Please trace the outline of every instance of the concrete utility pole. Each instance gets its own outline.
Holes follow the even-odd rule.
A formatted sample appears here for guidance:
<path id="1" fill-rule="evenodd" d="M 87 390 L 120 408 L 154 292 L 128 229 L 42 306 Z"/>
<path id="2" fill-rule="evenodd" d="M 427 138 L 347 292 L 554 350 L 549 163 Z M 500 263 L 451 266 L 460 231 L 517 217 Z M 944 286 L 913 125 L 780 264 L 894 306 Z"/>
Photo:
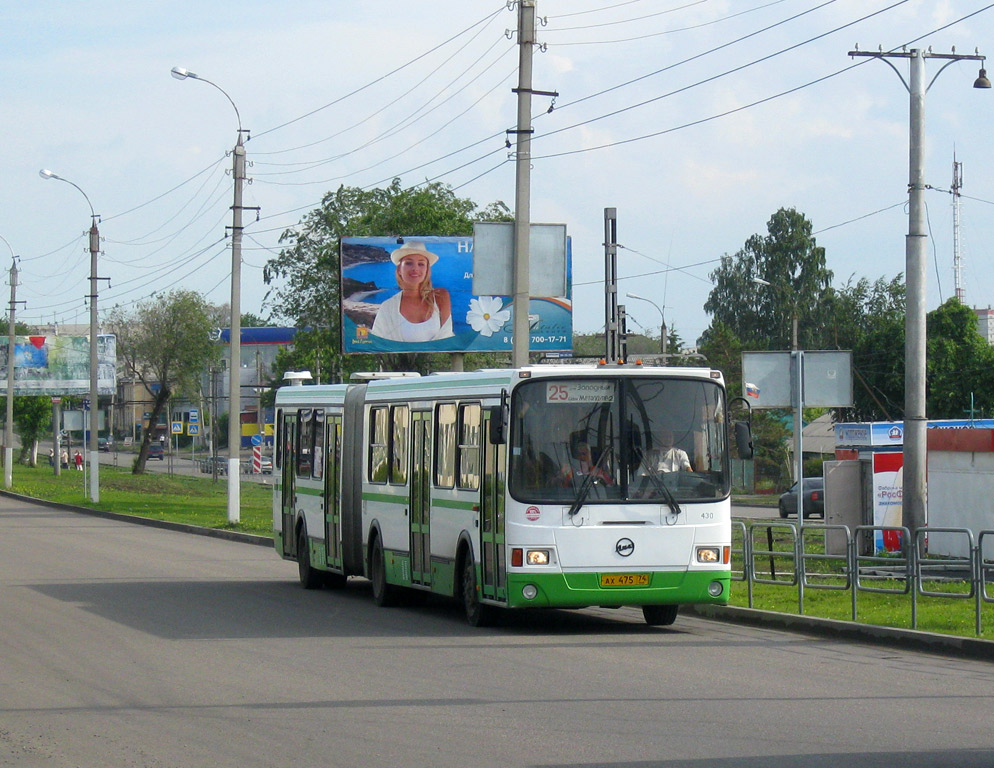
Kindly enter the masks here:
<path id="1" fill-rule="evenodd" d="M 926 260 L 927 234 L 924 198 L 925 183 L 924 118 L 925 97 L 928 89 L 945 68 L 956 61 L 973 60 L 984 62 L 985 57 L 980 55 L 941 54 L 915 49 L 887 52 L 856 51 L 849 51 L 850 56 L 867 56 L 880 59 L 895 71 L 910 94 L 909 201 L 909 226 L 906 245 L 905 395 L 902 523 L 912 531 L 925 526 L 927 518 L 926 462 L 927 455 L 926 378 Z M 924 61 L 928 58 L 947 60 L 929 83 L 925 84 Z M 907 83 L 890 58 L 908 58 L 910 65 L 910 77 Z M 991 85 L 982 67 L 973 87 L 990 89 Z"/>
<path id="2" fill-rule="evenodd" d="M 98 438 L 98 344 L 97 289 L 99 278 L 97 274 L 97 262 L 99 251 L 99 234 L 98 225 L 99 217 L 95 212 L 89 198 L 80 186 L 69 180 L 59 176 L 48 169 L 42 169 L 38 174 L 44 179 L 53 179 L 60 180 L 76 188 L 83 196 L 91 210 L 91 226 L 89 232 L 90 272 L 90 292 L 87 297 L 90 303 L 89 377 L 89 406 L 88 415 L 84 417 L 84 435 L 87 425 L 89 429 L 89 471 L 90 501 L 99 502 L 99 461 Z M 84 454 L 86 449 L 84 438 Z"/>
<path id="3" fill-rule="evenodd" d="M 15 366 L 15 321 L 16 291 L 18 275 L 16 264 L 16 260 L 12 260 L 12 265 L 10 271 L 10 294 L 8 336 L 6 416 L 4 439 L 4 480 L 6 489 L 12 489 L 13 446 L 13 405 L 15 382 L 14 370 Z"/>
<path id="4" fill-rule="evenodd" d="M 512 353 L 512 366 L 516 368 L 527 366 L 529 361 L 530 334 L 529 319 L 530 290 L 529 281 L 530 256 L 530 144 L 532 131 L 530 116 L 531 111 L 533 46 L 535 41 L 535 28 L 536 6 L 535 0 L 518 0 L 518 29 L 519 59 L 517 97 L 516 160 L 514 242 Z"/>
<path id="5" fill-rule="evenodd" d="M 207 83 L 222 93 L 234 109 L 238 126 L 237 140 L 233 153 L 233 171 L 234 187 L 232 213 L 232 245 L 229 356 L 229 421 L 228 438 L 229 444 L 227 518 L 230 523 L 240 522 L 240 493 L 241 399 L 240 395 L 241 347 L 240 290 L 241 255 L 243 230 L 242 219 L 242 196 L 246 173 L 246 156 L 243 136 L 249 131 L 242 127 L 239 111 L 229 94 L 217 84 L 182 67 L 173 67 L 171 73 L 174 78 L 184 80 L 188 78 Z"/>

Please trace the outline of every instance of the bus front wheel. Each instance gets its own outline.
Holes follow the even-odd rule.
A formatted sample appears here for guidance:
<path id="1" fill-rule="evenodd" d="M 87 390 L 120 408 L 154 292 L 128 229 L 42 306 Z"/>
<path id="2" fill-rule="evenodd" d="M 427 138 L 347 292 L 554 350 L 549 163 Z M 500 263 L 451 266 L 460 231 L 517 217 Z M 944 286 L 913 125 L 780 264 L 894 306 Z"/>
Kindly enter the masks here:
<path id="1" fill-rule="evenodd" d="M 319 588 L 323 583 L 322 575 L 319 571 L 311 566 L 309 549 L 307 536 L 305 527 L 301 527 L 298 533 L 297 548 L 298 571 L 300 584 L 304 589 L 311 590 Z"/>
<path id="2" fill-rule="evenodd" d="M 646 624 L 653 626 L 668 626 L 673 624 L 677 618 L 678 609 L 678 605 L 645 605 L 641 607 Z"/>
<path id="3" fill-rule="evenodd" d="M 491 606 L 481 603 L 477 584 L 475 564 L 471 555 L 468 551 L 463 559 L 462 588 L 462 598 L 466 619 L 470 626 L 479 627 L 488 626 L 493 622 L 495 609 Z"/>

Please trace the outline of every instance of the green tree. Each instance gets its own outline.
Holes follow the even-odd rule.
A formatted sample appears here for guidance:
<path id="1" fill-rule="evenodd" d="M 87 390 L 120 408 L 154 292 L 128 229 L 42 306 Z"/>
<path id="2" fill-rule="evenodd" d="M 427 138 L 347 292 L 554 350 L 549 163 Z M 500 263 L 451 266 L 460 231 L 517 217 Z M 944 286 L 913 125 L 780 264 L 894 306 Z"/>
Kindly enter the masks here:
<path id="1" fill-rule="evenodd" d="M 194 391 L 208 363 L 217 353 L 216 345 L 211 339 L 211 332 L 215 325 L 211 307 L 199 293 L 186 290 L 175 290 L 166 295 L 140 303 L 130 313 L 116 307 L 108 319 L 108 325 L 117 336 L 117 352 L 127 374 L 140 381 L 154 399 L 134 470 L 135 475 L 144 472 L 150 438 L 164 408 L 173 394 Z"/>
<path id="2" fill-rule="evenodd" d="M 979 333 L 976 314 L 957 299 L 952 298 L 927 315 L 927 357 L 926 402 L 929 418 L 962 418 L 967 415 L 971 404 L 971 394 L 974 408 L 989 413 L 994 412 L 994 395 L 990 383 L 990 375 L 994 367 L 994 350 Z"/>
<path id="3" fill-rule="evenodd" d="M 52 406 L 50 397 L 32 396 L 15 396 L 13 403 L 13 427 L 20 444 L 19 462 L 37 466 L 37 448 L 40 440 L 50 434 L 52 427 Z M 6 414 L 6 396 L 1 396 L 0 401 L 0 410 Z"/>
<path id="4" fill-rule="evenodd" d="M 903 277 L 899 275 L 888 282 L 882 277 L 871 283 L 866 277 L 854 282 L 852 278 L 834 294 L 829 314 L 831 326 L 826 332 L 830 339 L 828 347 L 852 350 L 854 407 L 844 413 L 847 419 L 858 421 L 899 420 L 903 415 L 904 371 L 904 333 L 905 293 Z"/>
<path id="5" fill-rule="evenodd" d="M 472 200 L 457 197 L 449 186 L 436 182 L 409 189 L 402 188 L 397 178 L 387 187 L 369 190 L 342 186 L 324 196 L 320 207 L 305 215 L 299 226 L 284 233 L 280 242 L 285 246 L 279 255 L 268 261 L 263 272 L 264 281 L 270 287 L 265 301 L 273 316 L 299 328 L 293 350 L 280 355 L 276 363 L 280 370 L 305 369 L 320 373 L 320 382 L 345 378 L 353 371 L 374 369 L 382 363 L 387 369 L 427 371 L 445 365 L 448 356 L 408 354 L 341 356 L 341 343 L 339 242 L 343 236 L 398 236 L 402 235 L 471 236 L 473 221 L 507 221 L 512 219 L 506 205 L 497 201 L 480 210 Z M 467 368 L 473 359 L 468 355 Z"/>
<path id="6" fill-rule="evenodd" d="M 797 323 L 799 348 L 817 349 L 824 344 L 824 317 L 832 295 L 832 272 L 827 269 L 824 249 L 816 245 L 810 221 L 794 209 L 781 208 L 769 219 L 766 236 L 752 235 L 735 257 L 723 256 L 719 267 L 709 275 L 715 284 L 704 307 L 714 320 L 728 326 L 747 349 L 788 349 L 792 347 L 793 327 Z M 757 284 L 756 279 L 764 281 L 767 285 Z"/>

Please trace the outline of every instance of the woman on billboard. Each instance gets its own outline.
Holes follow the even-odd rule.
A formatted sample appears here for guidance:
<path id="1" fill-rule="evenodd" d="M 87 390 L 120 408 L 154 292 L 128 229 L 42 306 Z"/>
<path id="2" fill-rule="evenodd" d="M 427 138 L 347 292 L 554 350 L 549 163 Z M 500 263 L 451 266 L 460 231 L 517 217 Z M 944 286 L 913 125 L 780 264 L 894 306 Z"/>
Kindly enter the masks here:
<path id="1" fill-rule="evenodd" d="M 424 243 L 412 241 L 391 252 L 391 260 L 396 266 L 396 279 L 401 292 L 383 302 L 377 312 L 371 330 L 372 334 L 388 340 L 402 342 L 423 342 L 449 338 L 453 336 L 450 295 L 446 289 L 434 288 L 431 281 L 431 268 L 438 260 L 437 254 L 428 251 Z"/>

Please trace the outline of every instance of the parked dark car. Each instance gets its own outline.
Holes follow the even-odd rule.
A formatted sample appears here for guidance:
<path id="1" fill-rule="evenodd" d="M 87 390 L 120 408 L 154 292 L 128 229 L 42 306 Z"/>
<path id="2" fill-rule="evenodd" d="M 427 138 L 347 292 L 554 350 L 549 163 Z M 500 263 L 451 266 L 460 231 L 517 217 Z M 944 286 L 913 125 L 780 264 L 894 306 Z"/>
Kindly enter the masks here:
<path id="1" fill-rule="evenodd" d="M 824 505 L 824 478 L 803 478 L 803 510 L 805 519 L 815 516 L 825 518 Z M 797 485 L 795 482 L 789 490 L 779 497 L 779 513 L 781 518 L 786 518 L 790 515 L 797 515 Z"/>
<path id="2" fill-rule="evenodd" d="M 107 437 L 98 437 L 98 450 L 102 452 L 109 452 L 113 450 L 113 443 L 111 439 Z"/>
<path id="3" fill-rule="evenodd" d="M 164 462 L 164 447 L 159 443 L 150 443 L 148 449 L 147 459 L 150 460 L 156 459 Z"/>

